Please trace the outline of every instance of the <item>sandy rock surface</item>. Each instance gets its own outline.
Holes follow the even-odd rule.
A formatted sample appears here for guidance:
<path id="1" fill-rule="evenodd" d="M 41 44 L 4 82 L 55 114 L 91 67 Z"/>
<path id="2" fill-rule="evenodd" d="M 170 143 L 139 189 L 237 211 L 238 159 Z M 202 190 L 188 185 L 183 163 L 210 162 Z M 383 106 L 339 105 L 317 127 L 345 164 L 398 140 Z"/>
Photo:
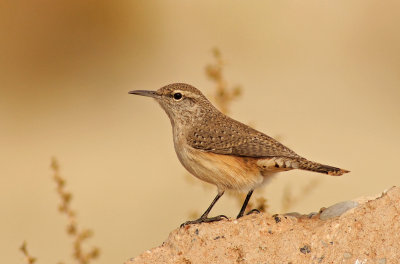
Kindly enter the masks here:
<path id="1" fill-rule="evenodd" d="M 256 263 L 264 264 L 285 263 L 344 263 L 365 264 L 376 263 L 380 264 L 391 263 L 400 263 L 400 187 L 394 187 L 373 200 L 359 198 L 355 200 L 334 205 L 317 214 L 305 215 L 280 215 L 254 214 L 246 216 L 238 220 L 224 220 L 219 222 L 186 226 L 172 231 L 167 239 L 161 246 L 147 251 L 138 256 L 127 261 L 126 264 L 147 263 Z"/>

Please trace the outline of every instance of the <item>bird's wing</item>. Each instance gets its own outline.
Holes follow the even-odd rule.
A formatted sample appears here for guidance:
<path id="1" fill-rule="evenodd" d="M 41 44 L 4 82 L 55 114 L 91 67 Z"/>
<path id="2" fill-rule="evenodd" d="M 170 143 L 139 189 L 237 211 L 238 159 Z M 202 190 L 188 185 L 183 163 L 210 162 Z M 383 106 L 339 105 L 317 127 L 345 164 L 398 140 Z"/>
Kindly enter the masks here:
<path id="1" fill-rule="evenodd" d="M 191 147 L 205 151 L 219 154 L 252 157 L 299 157 L 296 153 L 283 145 L 274 139 L 262 133 L 224 115 L 224 120 L 218 120 L 219 122 L 208 120 L 208 122 L 203 125 L 199 124 L 193 127 L 187 136 L 187 142 Z"/>

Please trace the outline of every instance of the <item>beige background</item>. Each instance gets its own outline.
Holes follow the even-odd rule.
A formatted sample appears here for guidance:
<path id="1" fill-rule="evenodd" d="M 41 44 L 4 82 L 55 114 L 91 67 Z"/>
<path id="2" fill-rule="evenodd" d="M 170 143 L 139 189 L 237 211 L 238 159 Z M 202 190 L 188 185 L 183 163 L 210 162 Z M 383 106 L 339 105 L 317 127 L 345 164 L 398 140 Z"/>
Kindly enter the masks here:
<path id="1" fill-rule="evenodd" d="M 23 258 L 17 250 L 23 240 L 27 240 L 29 249 L 40 263 L 55 263 L 61 260 L 70 263 L 71 242 L 64 232 L 66 220 L 56 210 L 58 199 L 49 167 L 51 157 L 56 156 L 60 160 L 62 173 L 74 195 L 73 206 L 79 213 L 79 223 L 96 231 L 90 242 L 101 247 L 102 253 L 98 263 L 119 263 L 161 243 L 171 230 L 187 219 L 191 211 L 204 211 L 215 194 L 213 189 L 189 182 L 174 153 L 169 120 L 154 101 L 126 94 L 131 89 L 156 89 L 166 84 L 179 81 L 193 84 L 207 94 L 213 93 L 213 85 L 204 74 L 205 65 L 213 61 L 210 50 L 215 46 L 220 48 L 226 61 L 226 78 L 232 84 L 242 84 L 244 95 L 232 105 L 232 116 L 244 122 L 254 122 L 257 128 L 272 136 L 281 136 L 284 144 L 310 159 L 349 169 L 351 173 L 339 178 L 294 171 L 281 175 L 265 188 L 265 197 L 269 199 L 272 213 L 281 212 L 282 189 L 289 184 L 296 193 L 312 179 L 323 177 L 319 185 L 291 210 L 306 213 L 334 203 L 359 196 L 378 193 L 393 185 L 399 185 L 397 166 L 399 162 L 400 135 L 400 5 L 398 1 L 201 1 L 62 1 L 6 1 L 0 2 L 0 210 L 0 263 L 23 263 Z M 225 196 L 212 212 L 234 216 L 238 209 L 236 202 Z"/>

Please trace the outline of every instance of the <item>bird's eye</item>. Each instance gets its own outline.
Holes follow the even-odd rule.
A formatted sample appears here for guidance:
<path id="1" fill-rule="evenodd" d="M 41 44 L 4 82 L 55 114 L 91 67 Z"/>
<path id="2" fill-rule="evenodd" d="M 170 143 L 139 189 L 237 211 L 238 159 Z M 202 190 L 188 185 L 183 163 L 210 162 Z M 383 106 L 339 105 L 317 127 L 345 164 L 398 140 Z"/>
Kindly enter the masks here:
<path id="1" fill-rule="evenodd" d="M 173 98 L 177 101 L 181 100 L 182 98 L 182 94 L 178 92 L 173 94 Z"/>

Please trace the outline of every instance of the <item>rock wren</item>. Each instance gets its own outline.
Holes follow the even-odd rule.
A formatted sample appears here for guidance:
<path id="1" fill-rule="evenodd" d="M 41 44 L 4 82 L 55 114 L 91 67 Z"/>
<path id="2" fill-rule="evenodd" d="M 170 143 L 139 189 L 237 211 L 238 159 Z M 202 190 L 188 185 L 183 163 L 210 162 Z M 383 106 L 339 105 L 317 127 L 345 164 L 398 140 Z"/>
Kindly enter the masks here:
<path id="1" fill-rule="evenodd" d="M 226 190 L 247 191 L 247 195 L 237 218 L 242 217 L 254 189 L 264 183 L 275 173 L 295 169 L 307 170 L 335 176 L 339 176 L 350 171 L 310 161 L 302 157 L 272 138 L 252 128 L 225 115 L 215 108 L 199 90 L 190 85 L 182 83 L 175 83 L 163 87 L 156 91 L 136 90 L 128 93 L 154 98 L 166 112 L 171 122 L 173 133 L 173 140 L 176 153 L 182 165 L 193 175 L 203 181 L 216 185 L 218 193 L 208 208 L 199 219 L 185 222 L 181 225 L 218 221 L 226 217 L 222 215 L 209 218 L 208 215 L 214 205 Z"/>

